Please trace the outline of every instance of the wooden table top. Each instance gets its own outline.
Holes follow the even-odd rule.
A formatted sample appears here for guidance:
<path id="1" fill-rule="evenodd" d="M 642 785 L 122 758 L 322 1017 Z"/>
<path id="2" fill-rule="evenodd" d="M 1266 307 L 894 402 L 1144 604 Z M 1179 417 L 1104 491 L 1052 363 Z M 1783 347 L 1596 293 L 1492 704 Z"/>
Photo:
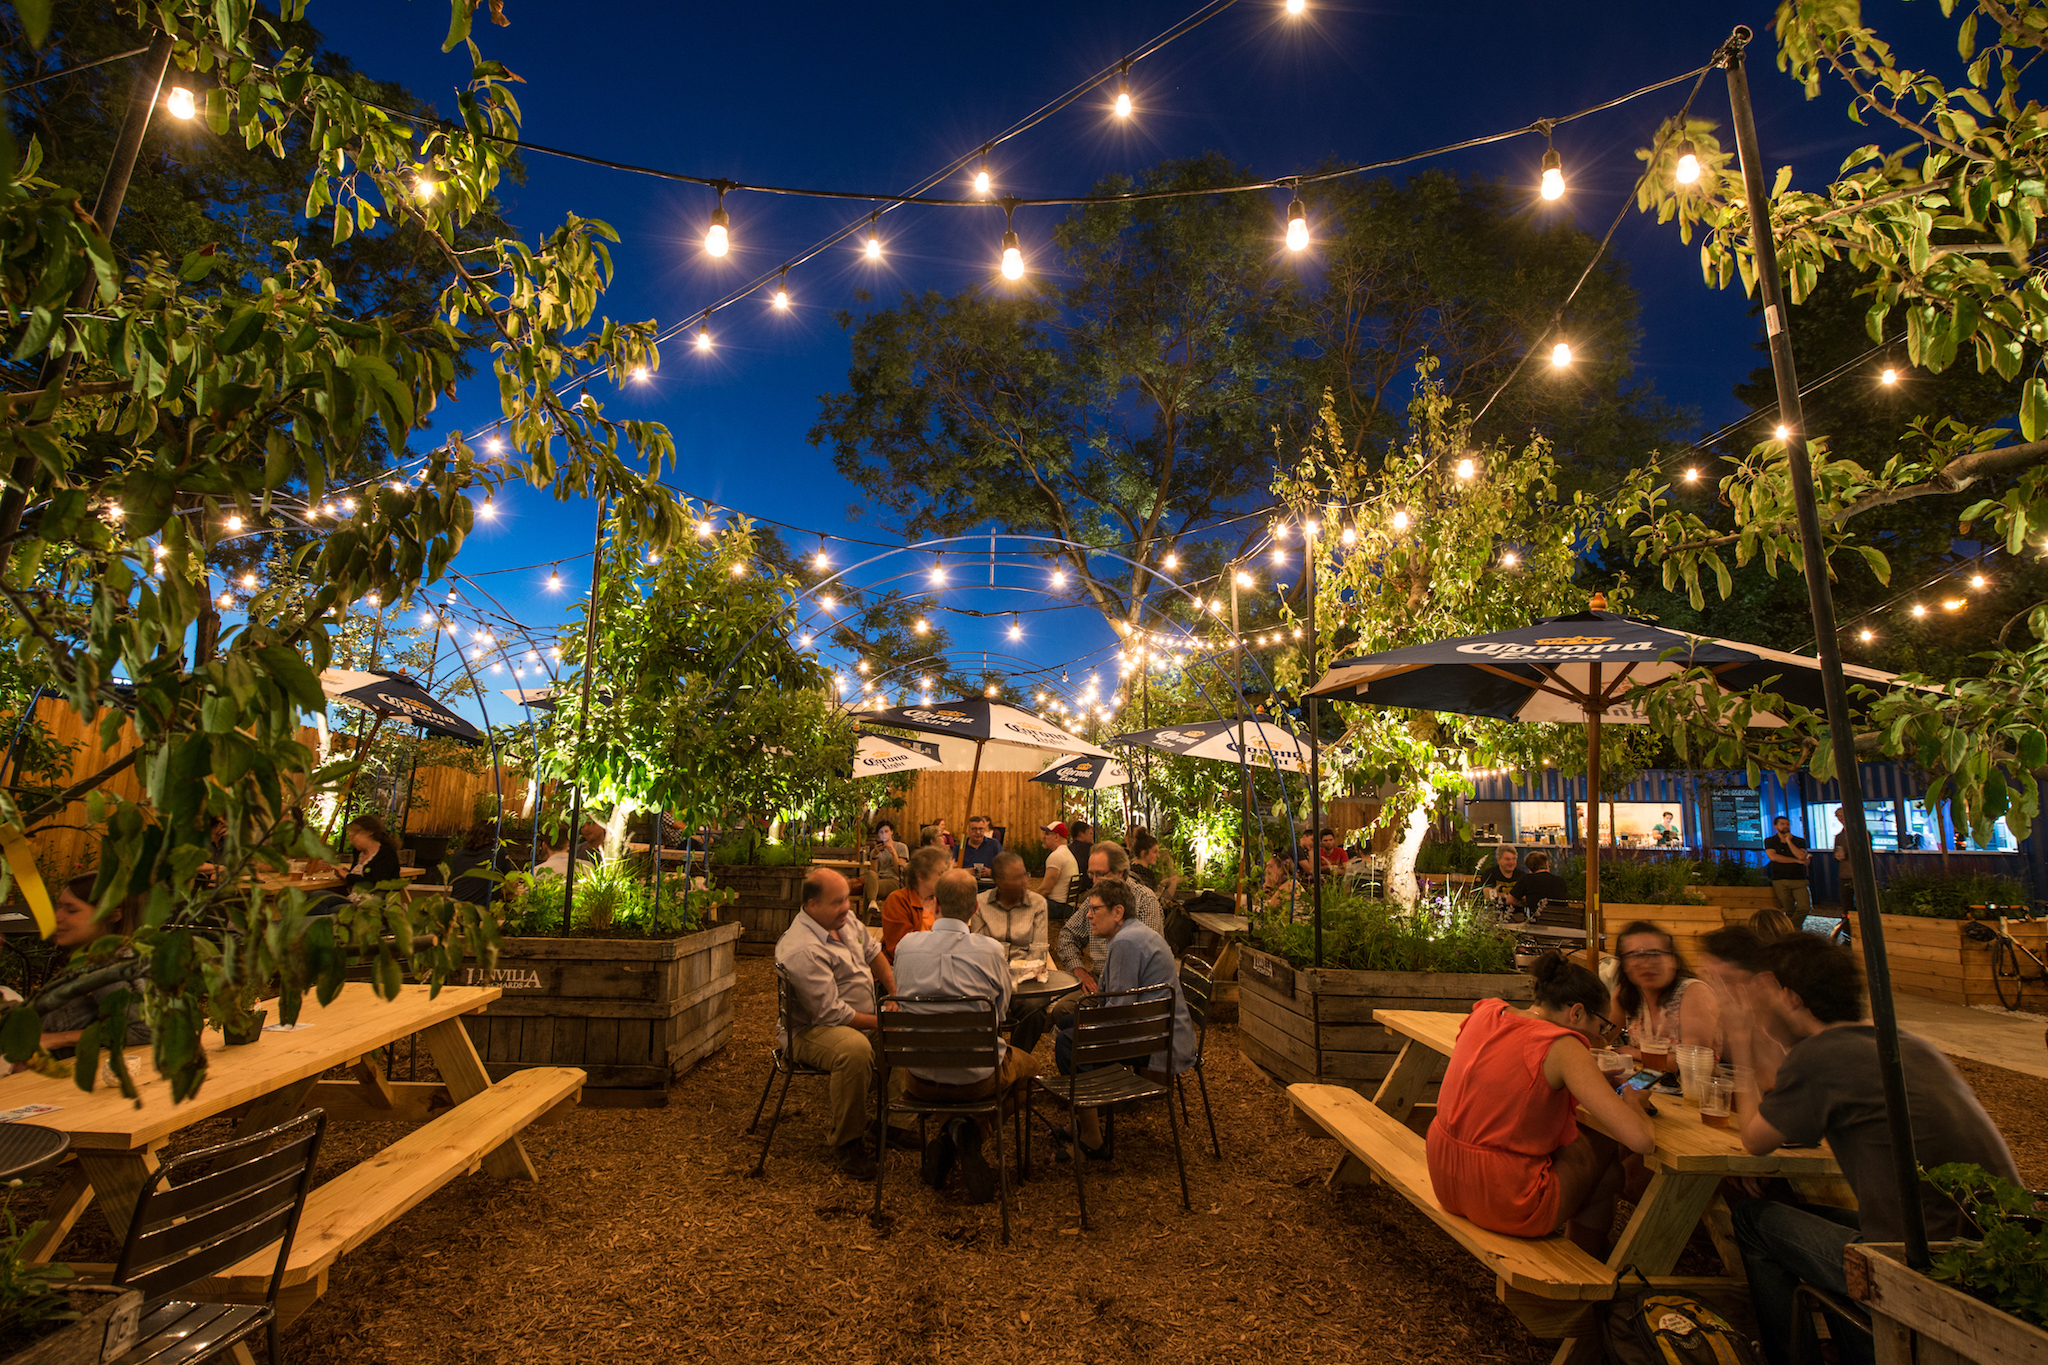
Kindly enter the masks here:
<path id="1" fill-rule="evenodd" d="M 216 1029 L 202 1035 L 209 1061 L 206 1079 L 195 1096 L 178 1105 L 172 1102 L 169 1082 L 155 1074 L 147 1049 L 127 1049 L 128 1066 L 137 1084 L 139 1105 L 123 1098 L 117 1085 L 103 1079 L 91 1093 L 79 1090 L 73 1080 L 23 1072 L 0 1079 L 0 1112 L 28 1105 L 54 1105 L 54 1112 L 34 1115 L 26 1121 L 70 1134 L 74 1150 L 135 1151 L 162 1141 L 175 1132 L 304 1079 L 348 1063 L 380 1047 L 447 1020 L 484 1009 L 503 994 L 497 987 L 443 987 L 436 997 L 426 985 L 404 985 L 395 1000 L 381 1001 L 367 983 L 350 983 L 323 1009 L 309 993 L 299 1015 L 300 1028 L 290 1032 L 266 1032 L 254 1043 L 228 1049 Z"/>
<path id="2" fill-rule="evenodd" d="M 295 878 L 287 874 L 265 872 L 257 875 L 254 880 L 264 891 L 272 893 L 293 888 L 311 892 L 339 890 L 345 883 L 341 873 L 305 874 Z M 400 870 L 400 877 L 409 881 L 423 876 L 429 869 L 416 867 L 405 867 Z"/>
<path id="3" fill-rule="evenodd" d="M 1249 930 L 1251 922 L 1241 915 L 1215 912 L 1199 912 L 1190 915 L 1190 919 L 1200 927 L 1211 932 L 1224 936 Z"/>
<path id="4" fill-rule="evenodd" d="M 1657 1145 L 1645 1159 L 1649 1166 L 1677 1171 L 1731 1175 L 1839 1175 L 1839 1167 L 1826 1143 L 1810 1148 L 1784 1148 L 1764 1156 L 1752 1156 L 1743 1147 L 1737 1127 L 1714 1128 L 1702 1123 L 1698 1109 L 1677 1096 L 1654 1096 L 1659 1113 L 1651 1118 Z M 1448 1057 L 1466 1015 L 1444 1012 L 1401 1010 L 1375 1010 L 1374 1021 Z M 1579 1120 L 1601 1132 L 1600 1126 L 1582 1109 Z"/>

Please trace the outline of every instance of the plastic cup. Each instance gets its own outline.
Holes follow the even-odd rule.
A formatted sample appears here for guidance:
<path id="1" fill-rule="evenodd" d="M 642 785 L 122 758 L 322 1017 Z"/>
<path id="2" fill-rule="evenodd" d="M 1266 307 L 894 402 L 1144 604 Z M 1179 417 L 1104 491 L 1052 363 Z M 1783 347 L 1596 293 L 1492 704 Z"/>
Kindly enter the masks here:
<path id="1" fill-rule="evenodd" d="M 1645 1068 L 1660 1071 L 1666 1071 L 1674 1069 L 1670 1054 L 1672 1046 L 1671 1040 L 1660 1035 L 1647 1035 L 1640 1040 L 1638 1045 L 1642 1056 L 1642 1062 Z"/>
<path id="2" fill-rule="evenodd" d="M 1595 1053 L 1595 1062 L 1610 1084 L 1617 1083 L 1628 1074 L 1631 1066 L 1631 1059 L 1624 1054 L 1612 1049 L 1604 1049 Z"/>
<path id="3" fill-rule="evenodd" d="M 1674 1054 L 1684 1100 L 1687 1104 L 1698 1106 L 1708 1083 L 1714 1077 L 1714 1054 L 1711 1048 L 1697 1045 L 1676 1047 Z"/>
<path id="4" fill-rule="evenodd" d="M 1703 1123 L 1710 1127 L 1727 1128 L 1731 1124 L 1734 1108 L 1735 1090 L 1733 1080 L 1719 1076 L 1710 1076 L 1701 1092 L 1699 1104 Z"/>

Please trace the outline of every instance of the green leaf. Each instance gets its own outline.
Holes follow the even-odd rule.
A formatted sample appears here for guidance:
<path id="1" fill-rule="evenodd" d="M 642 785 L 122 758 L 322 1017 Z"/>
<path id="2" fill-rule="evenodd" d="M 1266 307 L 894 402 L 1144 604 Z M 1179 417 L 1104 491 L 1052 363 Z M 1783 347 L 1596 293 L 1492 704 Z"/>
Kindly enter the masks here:
<path id="1" fill-rule="evenodd" d="M 2023 391 L 2020 408 L 2020 420 L 2024 439 L 2031 442 L 2040 439 L 2044 431 L 2048 431 L 2048 382 L 2038 375 L 2028 380 Z"/>
<path id="2" fill-rule="evenodd" d="M 304 710 L 311 712 L 322 711 L 326 704 L 317 675 L 297 652 L 279 647 L 265 647 L 255 651 L 259 660 L 270 674 Z"/>
<path id="3" fill-rule="evenodd" d="M 451 22 L 443 48 L 444 52 L 451 51 L 467 40 L 471 29 L 472 18 L 470 0 L 451 0 Z"/>
<path id="4" fill-rule="evenodd" d="M 263 332 L 264 314 L 262 310 L 252 307 L 244 307 L 236 312 L 220 333 L 216 345 L 222 355 L 233 355 L 247 349 Z"/>
<path id="5" fill-rule="evenodd" d="M 2030 729 L 2022 738 L 2017 748 L 2021 764 L 2031 772 L 2048 765 L 2048 738 L 2039 729 Z"/>
<path id="6" fill-rule="evenodd" d="M 42 1030 L 40 1014 L 25 1003 L 10 1010 L 0 1028 L 0 1052 L 9 1062 L 25 1062 L 39 1049 Z"/>
<path id="7" fill-rule="evenodd" d="M 1889 584 L 1891 571 L 1888 559 L 1877 547 L 1869 545 L 1857 545 L 1856 549 L 1863 558 L 1880 584 Z"/>
<path id="8" fill-rule="evenodd" d="M 21 22 L 24 33 L 31 47 L 40 49 L 48 32 L 51 16 L 51 0 L 15 0 L 14 7 Z"/>

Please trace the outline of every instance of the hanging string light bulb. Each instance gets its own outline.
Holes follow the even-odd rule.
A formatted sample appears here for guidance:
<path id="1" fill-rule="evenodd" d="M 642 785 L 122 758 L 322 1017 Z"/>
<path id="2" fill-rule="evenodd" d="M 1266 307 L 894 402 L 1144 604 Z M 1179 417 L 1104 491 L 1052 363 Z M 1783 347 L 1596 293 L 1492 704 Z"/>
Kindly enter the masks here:
<path id="1" fill-rule="evenodd" d="M 174 85 L 167 94 L 165 102 L 166 111 L 172 116 L 181 120 L 190 120 L 196 115 L 196 103 L 194 93 L 188 88 Z"/>
<path id="2" fill-rule="evenodd" d="M 1133 112 L 1133 101 L 1129 92 L 1127 79 L 1130 62 L 1127 58 L 1120 65 L 1120 78 L 1118 90 L 1114 103 L 1114 113 L 1119 118 L 1129 118 Z"/>
<path id="3" fill-rule="evenodd" d="M 1678 147 L 1678 156 L 1675 168 L 1675 179 L 1679 184 L 1688 185 L 1696 183 L 1700 174 L 1700 166 L 1694 145 L 1690 140 L 1682 140 Z"/>
<path id="4" fill-rule="evenodd" d="M 562 585 L 558 571 L 551 571 L 545 587 L 552 592 L 561 591 Z"/>
<path id="5" fill-rule="evenodd" d="M 882 253 L 882 248 L 878 233 L 878 211 L 871 212 L 869 230 L 865 245 L 865 255 L 870 260 L 880 260 Z"/>
<path id="6" fill-rule="evenodd" d="M 1559 341 L 1553 348 L 1551 362 L 1554 368 L 1562 369 L 1570 366 L 1573 362 L 1573 353 L 1569 342 Z"/>
<path id="7" fill-rule="evenodd" d="M 790 306 L 790 297 L 787 287 L 787 266 L 780 271 L 778 285 L 773 295 L 773 306 L 779 310 L 787 310 Z"/>
<path id="8" fill-rule="evenodd" d="M 723 200 L 727 186 L 722 183 L 717 187 L 717 204 L 711 217 L 704 244 L 706 252 L 713 257 L 724 257 L 729 251 L 729 215 L 723 207 Z"/>
<path id="9" fill-rule="evenodd" d="M 712 348 L 712 339 L 708 327 L 709 310 L 707 310 L 700 321 L 700 325 L 696 338 L 696 347 L 701 351 L 706 351 Z"/>
<path id="10" fill-rule="evenodd" d="M 1881 372 L 1880 383 L 1888 387 L 1895 386 L 1899 379 L 1899 373 L 1895 368 L 1887 367 Z"/>
<path id="11" fill-rule="evenodd" d="M 1065 587 L 1066 577 L 1063 570 L 1055 569 L 1051 576 L 1051 585 L 1055 588 Z"/>
<path id="12" fill-rule="evenodd" d="M 1474 477 L 1476 470 L 1475 461 L 1470 457 L 1464 457 L 1459 460 L 1456 467 L 1456 477 L 1461 480 L 1469 480 Z"/>
<path id="13" fill-rule="evenodd" d="M 1553 146 L 1547 146 L 1542 162 L 1542 170 L 1540 182 L 1540 195 L 1546 202 L 1561 199 L 1566 187 L 1561 167 L 1561 158 Z M 1546 123 L 1543 128 L 1548 143 L 1550 128 Z"/>
<path id="14" fill-rule="evenodd" d="M 1297 252 L 1304 250 L 1309 245 L 1309 235 L 1305 207 L 1299 196 L 1298 187 L 1288 207 L 1285 241 L 1289 250 Z"/>
<path id="15" fill-rule="evenodd" d="M 1177 555 L 1170 552 L 1163 558 L 1162 567 L 1170 571 L 1177 570 L 1179 563 Z"/>
<path id="16" fill-rule="evenodd" d="M 1286 0 L 1285 8 L 1287 13 L 1292 16 L 1298 16 L 1305 12 L 1305 0 Z"/>
<path id="17" fill-rule="evenodd" d="M 1021 639 L 1023 634 L 1020 619 L 1013 615 L 1013 619 L 1008 632 L 1009 638 L 1013 640 Z"/>
<path id="18" fill-rule="evenodd" d="M 1017 200 L 1013 198 L 1003 200 L 1006 213 L 1006 227 L 1002 240 L 1001 270 L 1004 277 L 1012 282 L 1021 279 L 1024 273 L 1024 265 L 1018 235 L 1013 228 L 1013 215 Z"/>
<path id="19" fill-rule="evenodd" d="M 975 191 L 982 195 L 989 195 L 992 187 L 992 179 L 988 161 L 991 145 L 984 145 L 981 161 L 973 181 Z"/>

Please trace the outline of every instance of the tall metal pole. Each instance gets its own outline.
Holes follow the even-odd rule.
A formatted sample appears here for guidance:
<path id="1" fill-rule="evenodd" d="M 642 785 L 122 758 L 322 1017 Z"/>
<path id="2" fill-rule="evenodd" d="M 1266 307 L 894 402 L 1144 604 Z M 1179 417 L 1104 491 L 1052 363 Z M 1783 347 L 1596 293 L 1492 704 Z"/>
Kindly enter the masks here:
<path id="1" fill-rule="evenodd" d="M 595 627 L 598 614 L 598 599 L 608 498 L 601 496 L 598 510 L 586 627 L 585 651 L 575 754 L 577 771 L 571 817 L 570 846 L 572 852 L 565 875 L 563 929 L 565 935 L 570 931 L 573 912 L 573 900 L 582 818 L 583 785 L 580 779 L 580 768 L 587 731 L 595 660 Z"/>
<path id="2" fill-rule="evenodd" d="M 1600 932 L 1603 920 L 1600 892 L 1600 851 L 1603 762 L 1601 728 L 1605 706 L 1602 694 L 1602 664 L 1595 662 L 1590 665 L 1587 695 L 1587 821 L 1585 827 L 1587 842 L 1585 900 L 1586 908 L 1586 966 L 1590 972 L 1598 973 Z"/>
<path id="3" fill-rule="evenodd" d="M 1247 913 L 1253 908 L 1252 884 L 1249 872 L 1253 818 L 1253 801 L 1248 762 L 1245 750 L 1247 721 L 1245 705 L 1244 672 L 1245 657 L 1239 619 L 1237 563 L 1233 561 L 1225 569 L 1230 585 L 1230 621 L 1234 666 L 1234 691 L 1243 811 L 1241 822 L 1240 853 L 1240 883 L 1244 888 Z"/>
<path id="4" fill-rule="evenodd" d="M 1842 799 L 1849 868 L 1854 890 L 1894 1164 L 1901 1196 L 1904 1242 L 1908 1267 L 1924 1271 L 1930 1264 L 1919 1186 L 1918 1170 L 1881 919 L 1873 852 L 1868 832 L 1822 531 L 1818 515 L 1799 390 L 1759 148 L 1743 62 L 1744 48 L 1754 35 L 1747 26 L 1738 26 L 1718 56 L 1727 73 L 1758 282 L 1785 440 L 1787 463 L 1796 509 L 1831 743 Z"/>
<path id="5" fill-rule="evenodd" d="M 1321 822 L 1318 710 L 1318 699 L 1311 693 L 1307 698 L 1306 717 L 1309 734 L 1309 776 L 1312 844 L 1311 857 L 1313 931 L 1313 964 L 1320 969 L 1323 964 L 1323 863 L 1321 855 Z M 1306 572 L 1308 678 L 1310 687 L 1319 675 L 1316 600 L 1316 524 L 1312 518 L 1305 518 L 1303 543 Z"/>

